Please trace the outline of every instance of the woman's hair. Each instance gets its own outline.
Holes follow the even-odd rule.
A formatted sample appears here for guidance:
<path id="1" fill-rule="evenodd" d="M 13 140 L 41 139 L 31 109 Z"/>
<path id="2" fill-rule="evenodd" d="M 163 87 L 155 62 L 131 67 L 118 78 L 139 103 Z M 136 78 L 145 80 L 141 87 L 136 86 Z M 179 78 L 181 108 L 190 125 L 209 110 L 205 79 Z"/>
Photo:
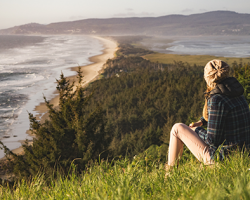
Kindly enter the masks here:
<path id="1" fill-rule="evenodd" d="M 230 68 L 228 64 L 223 61 L 219 60 L 210 60 L 206 65 L 204 69 L 204 78 L 207 84 L 207 89 L 205 93 L 205 104 L 203 110 L 203 117 L 207 122 L 208 120 L 208 115 L 207 102 L 210 97 L 210 93 L 213 88 L 220 82 L 226 78 L 229 77 Z"/>
<path id="2" fill-rule="evenodd" d="M 207 122 L 208 120 L 208 115 L 207 102 L 210 96 L 210 93 L 213 88 L 214 87 L 210 87 L 208 84 L 207 87 L 207 88 L 204 94 L 205 98 L 205 103 L 203 109 L 203 117 Z"/>

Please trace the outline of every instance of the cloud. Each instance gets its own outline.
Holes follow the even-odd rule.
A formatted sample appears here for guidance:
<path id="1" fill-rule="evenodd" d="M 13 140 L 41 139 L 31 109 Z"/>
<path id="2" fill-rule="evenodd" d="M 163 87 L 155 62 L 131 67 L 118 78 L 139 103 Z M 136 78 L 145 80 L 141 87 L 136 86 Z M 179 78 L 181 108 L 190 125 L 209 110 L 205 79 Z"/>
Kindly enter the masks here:
<path id="1" fill-rule="evenodd" d="M 197 10 L 191 9 L 185 9 L 181 11 L 181 13 L 186 14 L 190 14 L 203 13 L 208 12 L 208 10 L 206 9 L 201 9 Z"/>
<path id="2" fill-rule="evenodd" d="M 119 13 L 112 15 L 115 17 L 126 17 L 130 16 L 131 17 L 135 16 L 135 13 L 133 12 L 129 12 L 125 13 Z"/>
<path id="3" fill-rule="evenodd" d="M 133 11 L 135 9 L 129 8 L 125 9 L 129 12 Z"/>
<path id="4" fill-rule="evenodd" d="M 68 19 L 73 20 L 78 20 L 85 19 L 87 17 L 80 15 L 76 15 L 74 16 L 70 16 L 70 18 Z"/>
<path id="5" fill-rule="evenodd" d="M 205 13 L 203 12 L 208 12 L 208 10 L 206 9 L 199 9 L 199 12 Z"/>
<path id="6" fill-rule="evenodd" d="M 128 12 L 124 13 L 118 13 L 113 15 L 113 17 L 154 17 L 155 15 L 154 13 L 146 12 L 137 13 L 133 12 Z"/>
<path id="7" fill-rule="evenodd" d="M 185 9 L 181 11 L 181 13 L 185 13 L 185 14 L 189 13 L 193 13 L 195 11 L 192 9 Z"/>

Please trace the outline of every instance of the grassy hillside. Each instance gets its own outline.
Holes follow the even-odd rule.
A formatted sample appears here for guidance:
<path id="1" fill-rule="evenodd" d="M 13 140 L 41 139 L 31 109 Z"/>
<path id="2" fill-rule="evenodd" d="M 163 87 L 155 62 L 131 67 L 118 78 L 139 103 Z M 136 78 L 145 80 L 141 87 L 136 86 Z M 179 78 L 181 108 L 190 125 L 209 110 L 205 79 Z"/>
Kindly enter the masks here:
<path id="1" fill-rule="evenodd" d="M 75 166 L 72 166 L 72 170 L 66 178 L 50 179 L 44 180 L 42 175 L 35 177 L 30 181 L 21 181 L 15 185 L 13 189 L 9 188 L 0 187 L 0 193 L 1 199 L 77 199 L 117 199 L 121 200 L 138 199 L 177 199 L 181 200 L 192 199 L 203 200 L 207 199 L 211 200 L 226 199 L 250 199 L 250 160 L 247 155 L 239 152 L 234 153 L 231 157 L 223 162 L 218 162 L 212 166 L 205 166 L 199 163 L 197 159 L 185 152 L 180 167 L 173 170 L 169 176 L 164 179 L 164 163 L 158 161 L 157 156 L 147 152 L 138 156 L 131 162 L 126 159 L 119 160 L 112 163 L 101 161 L 89 167 L 84 174 L 78 175 L 73 171 Z"/>
<path id="2" fill-rule="evenodd" d="M 209 61 L 213 59 L 217 59 L 222 60 L 229 64 L 231 67 L 234 62 L 241 63 L 250 63 L 250 57 L 244 58 L 223 57 L 218 57 L 207 55 L 186 55 L 172 54 L 154 53 L 153 54 L 149 54 L 142 57 L 152 62 L 156 62 L 168 64 L 170 63 L 179 62 L 190 63 L 188 64 L 193 65 L 195 64 L 201 66 L 205 66 L 205 64 Z"/>

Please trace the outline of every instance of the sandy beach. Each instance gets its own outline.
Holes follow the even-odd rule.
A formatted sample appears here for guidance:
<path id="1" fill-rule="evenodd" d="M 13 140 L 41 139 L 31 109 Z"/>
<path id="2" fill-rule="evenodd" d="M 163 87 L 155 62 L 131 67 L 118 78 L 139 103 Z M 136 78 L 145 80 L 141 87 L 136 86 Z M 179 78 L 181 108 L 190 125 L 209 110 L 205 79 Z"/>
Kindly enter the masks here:
<path id="1" fill-rule="evenodd" d="M 80 66 L 84 76 L 83 81 L 83 85 L 81 86 L 85 86 L 98 77 L 99 73 L 102 69 L 104 64 L 105 64 L 108 59 L 112 59 L 115 55 L 115 53 L 117 49 L 117 43 L 113 40 L 97 36 L 91 36 L 101 41 L 102 42 L 104 47 L 103 54 L 94 56 L 89 58 L 89 60 L 93 63 L 85 66 Z M 41 114 L 38 116 L 42 122 L 46 117 L 47 108 L 44 103 L 40 103 L 40 105 L 36 106 L 34 110 Z M 56 97 L 50 100 L 50 101 L 54 106 L 58 106 L 59 102 L 59 96 L 56 96 Z M 76 76 L 69 76 L 71 77 L 66 77 L 71 81 L 72 81 L 76 80 Z M 72 67 L 71 70 L 73 71 L 77 71 L 79 67 Z"/>
<path id="2" fill-rule="evenodd" d="M 111 59 L 115 56 L 115 53 L 118 47 L 116 42 L 108 38 L 105 38 L 97 36 L 91 36 L 101 41 L 104 49 L 102 54 L 91 57 L 88 59 L 93 63 L 85 66 L 80 66 L 84 76 L 82 86 L 84 87 L 85 86 L 97 78 L 100 72 L 103 68 L 103 66 L 106 62 L 106 60 Z M 36 117 L 42 122 L 46 119 L 48 118 L 47 108 L 44 102 L 42 102 L 33 109 L 38 113 L 39 113 Z M 50 101 L 55 107 L 59 105 L 59 97 L 57 96 L 50 100 Z M 13 150 L 12 151 L 17 154 L 21 154 L 23 153 L 23 149 L 20 145 L 20 147 Z M 71 81 L 76 80 L 76 76 L 70 76 L 66 78 L 70 80 Z M 72 71 L 76 71 L 78 70 L 78 66 L 76 67 L 72 67 L 71 69 Z M 20 141 L 19 140 L 20 144 L 24 142 L 25 141 Z M 29 134 L 29 132 L 27 129 L 26 133 Z M 30 139 L 29 143 L 32 144 L 32 142 Z"/>

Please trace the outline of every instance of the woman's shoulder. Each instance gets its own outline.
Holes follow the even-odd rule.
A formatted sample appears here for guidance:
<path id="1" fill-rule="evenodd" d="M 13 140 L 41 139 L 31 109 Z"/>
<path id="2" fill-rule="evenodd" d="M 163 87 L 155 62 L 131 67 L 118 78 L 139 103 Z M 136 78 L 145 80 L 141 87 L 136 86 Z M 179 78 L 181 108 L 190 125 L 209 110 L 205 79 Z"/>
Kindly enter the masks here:
<path id="1" fill-rule="evenodd" d="M 213 96 L 212 94 L 208 100 L 210 102 L 216 102 L 217 103 L 222 102 L 226 102 L 230 99 L 226 96 L 221 94 L 213 94 Z"/>
<path id="2" fill-rule="evenodd" d="M 215 94 L 211 96 L 208 101 L 208 106 L 217 106 L 215 107 L 219 106 L 222 106 L 226 108 L 230 109 L 235 106 L 231 105 L 233 104 L 232 102 L 232 98 L 229 97 L 221 94 Z"/>
<path id="3" fill-rule="evenodd" d="M 245 95 L 241 95 L 237 97 L 229 97 L 225 95 L 219 94 L 215 94 L 211 96 L 208 101 L 208 104 L 213 105 L 213 104 L 220 105 L 218 104 L 224 105 L 232 109 L 232 108 L 240 106 L 242 107 L 243 105 L 248 108 L 248 105 L 244 96 Z"/>

